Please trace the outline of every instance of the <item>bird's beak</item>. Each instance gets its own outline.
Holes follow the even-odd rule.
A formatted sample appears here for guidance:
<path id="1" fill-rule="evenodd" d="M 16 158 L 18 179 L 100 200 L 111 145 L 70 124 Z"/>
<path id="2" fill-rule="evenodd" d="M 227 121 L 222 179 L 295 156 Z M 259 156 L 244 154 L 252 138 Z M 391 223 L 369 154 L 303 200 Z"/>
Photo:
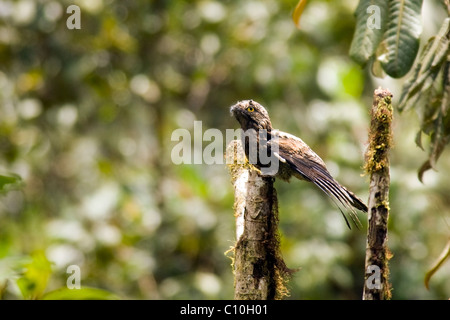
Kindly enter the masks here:
<path id="1" fill-rule="evenodd" d="M 231 116 L 235 118 L 239 123 L 241 126 L 242 127 L 245 125 L 246 121 L 245 117 L 240 106 L 240 103 L 242 102 L 239 102 L 234 105 L 230 107 L 230 112 Z"/>
<path id="2" fill-rule="evenodd" d="M 245 101 L 238 101 L 236 104 L 230 107 L 230 114 L 233 116 L 237 117 L 245 114 L 243 111 L 242 105 L 243 105 Z"/>
<path id="3" fill-rule="evenodd" d="M 230 115 L 232 116 L 236 116 L 239 109 L 239 101 L 238 103 L 230 107 Z"/>
<path id="4" fill-rule="evenodd" d="M 233 116 L 235 111 L 235 106 L 237 105 L 234 105 L 230 107 L 230 115 Z"/>

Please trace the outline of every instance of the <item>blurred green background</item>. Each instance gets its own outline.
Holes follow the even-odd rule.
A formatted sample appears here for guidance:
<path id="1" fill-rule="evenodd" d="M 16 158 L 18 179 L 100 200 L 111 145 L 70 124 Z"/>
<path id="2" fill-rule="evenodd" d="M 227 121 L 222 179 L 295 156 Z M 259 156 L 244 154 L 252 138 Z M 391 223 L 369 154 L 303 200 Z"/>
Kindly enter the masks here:
<path id="1" fill-rule="evenodd" d="M 0 2 L 0 176 L 20 175 L 22 183 L 3 190 L 0 196 L 0 292 L 2 299 L 32 298 L 66 286 L 68 265 L 79 265 L 81 272 L 81 286 L 103 289 L 123 299 L 230 299 L 234 296 L 231 260 L 224 254 L 234 243 L 233 191 L 225 164 L 173 165 L 170 152 L 178 142 L 171 141 L 172 132 L 179 127 L 193 131 L 194 121 L 202 121 L 203 128 L 238 129 L 238 123 L 229 116 L 229 106 L 242 99 L 255 99 L 269 110 L 274 127 L 301 137 L 324 159 L 335 178 L 366 200 L 368 196 L 368 176 L 362 176 L 363 155 L 366 145 L 373 90 L 380 85 L 390 89 L 396 99 L 400 96 L 402 80 L 376 79 L 349 59 L 348 52 L 353 34 L 357 0 L 333 1 L 309 1 L 301 20 L 301 30 L 296 29 L 291 17 L 296 0 L 240 1 L 148 1 L 76 0 L 70 1 L 24 0 Z M 448 299 L 450 295 L 449 261 L 432 277 L 428 291 L 422 283 L 426 272 L 440 254 L 450 234 L 449 150 L 445 151 L 438 163 L 438 170 L 425 173 L 423 185 L 417 178 L 417 170 L 428 156 L 414 142 L 420 121 L 413 112 L 395 115 L 395 138 L 391 161 L 391 206 L 389 244 L 393 257 L 390 262 L 393 299 Z M 313 185 L 299 181 L 277 182 L 280 210 L 281 251 L 289 268 L 301 268 L 290 281 L 290 299 L 361 299 L 363 285 L 366 230 L 348 230 L 336 206 Z M 424 40 L 436 32 L 445 14 L 438 1 L 425 1 L 423 10 Z M 66 8 L 73 3 L 81 8 L 81 30 L 68 30 Z"/>

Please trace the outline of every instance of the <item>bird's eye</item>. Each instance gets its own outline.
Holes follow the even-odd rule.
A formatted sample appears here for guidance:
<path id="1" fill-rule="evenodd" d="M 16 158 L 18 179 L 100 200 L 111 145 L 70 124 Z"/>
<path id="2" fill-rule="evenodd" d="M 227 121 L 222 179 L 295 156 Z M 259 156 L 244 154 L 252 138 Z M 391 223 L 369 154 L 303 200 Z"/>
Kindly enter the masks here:
<path id="1" fill-rule="evenodd" d="M 252 112 L 254 112 L 255 108 L 251 106 L 247 108 L 247 111 Z"/>

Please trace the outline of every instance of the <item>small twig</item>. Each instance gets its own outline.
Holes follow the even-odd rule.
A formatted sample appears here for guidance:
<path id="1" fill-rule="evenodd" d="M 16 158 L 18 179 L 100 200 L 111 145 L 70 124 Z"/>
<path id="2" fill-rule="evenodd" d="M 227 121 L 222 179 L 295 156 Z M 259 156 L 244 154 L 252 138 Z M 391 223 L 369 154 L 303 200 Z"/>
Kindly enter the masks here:
<path id="1" fill-rule="evenodd" d="M 443 265 L 446 260 L 450 258 L 450 237 L 444 249 L 441 253 L 441 254 L 437 260 L 433 265 L 433 267 L 426 273 L 424 281 L 426 288 L 429 289 L 429 282 L 431 278 L 438 269 Z"/>

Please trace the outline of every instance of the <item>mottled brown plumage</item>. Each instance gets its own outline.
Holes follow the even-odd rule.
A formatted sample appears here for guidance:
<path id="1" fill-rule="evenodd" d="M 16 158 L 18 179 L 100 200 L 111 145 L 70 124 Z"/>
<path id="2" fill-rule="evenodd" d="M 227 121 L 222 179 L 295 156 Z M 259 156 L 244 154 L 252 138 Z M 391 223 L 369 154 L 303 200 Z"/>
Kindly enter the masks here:
<path id="1" fill-rule="evenodd" d="M 300 138 L 284 132 L 273 129 L 268 113 L 263 106 L 252 100 L 245 100 L 239 102 L 231 107 L 230 112 L 238 121 L 244 131 L 249 132 L 248 130 L 252 128 L 256 132 L 263 130 L 267 132 L 268 140 L 267 145 L 268 153 L 272 152 L 279 161 L 279 167 L 276 177 L 288 181 L 293 176 L 313 183 L 331 198 L 337 205 L 343 215 L 348 226 L 350 227 L 347 219 L 340 206 L 341 205 L 345 208 L 355 225 L 359 227 L 360 223 L 356 214 L 355 208 L 367 213 L 367 207 L 356 195 L 340 184 L 333 178 L 327 169 L 323 160 L 304 142 Z M 244 148 L 246 154 L 249 159 L 249 145 L 246 139 Z M 261 164 L 258 156 L 258 161 L 252 164 L 261 169 Z M 259 136 L 256 134 L 257 143 L 259 144 Z"/>

